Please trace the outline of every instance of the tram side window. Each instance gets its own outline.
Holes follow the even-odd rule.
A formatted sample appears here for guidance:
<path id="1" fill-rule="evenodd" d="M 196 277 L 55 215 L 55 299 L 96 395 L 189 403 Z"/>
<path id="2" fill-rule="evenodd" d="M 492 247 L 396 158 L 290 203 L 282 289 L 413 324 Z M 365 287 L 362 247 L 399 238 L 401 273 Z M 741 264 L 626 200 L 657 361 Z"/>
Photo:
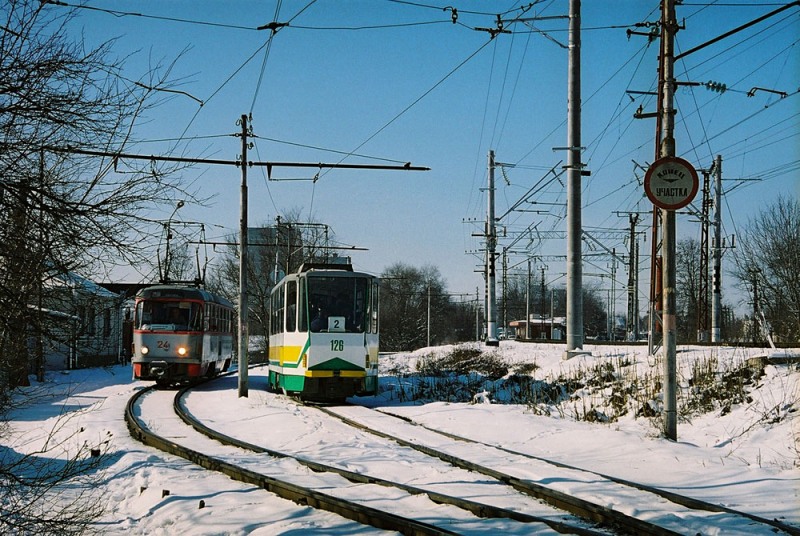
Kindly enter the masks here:
<path id="1" fill-rule="evenodd" d="M 199 331 L 203 329 L 203 308 L 200 304 L 196 303 L 192 303 L 191 308 L 191 321 L 189 329 L 193 331 Z"/>
<path id="2" fill-rule="evenodd" d="M 286 286 L 286 332 L 295 332 L 297 324 L 296 322 L 297 308 L 297 285 L 296 281 L 289 281 Z"/>
<path id="3" fill-rule="evenodd" d="M 302 333 L 308 331 L 309 320 L 307 287 L 305 278 L 299 281 L 299 302 L 298 300 L 299 308 L 299 329 Z"/>
<path id="4" fill-rule="evenodd" d="M 378 323 L 379 316 L 378 312 L 379 296 L 379 285 L 376 283 L 372 283 L 372 288 L 369 311 L 369 320 L 370 332 L 377 333 L 379 328 Z"/>
<path id="5" fill-rule="evenodd" d="M 285 290 L 283 286 L 281 286 L 275 290 L 272 296 L 272 308 L 271 329 L 271 333 L 283 333 L 284 304 Z"/>

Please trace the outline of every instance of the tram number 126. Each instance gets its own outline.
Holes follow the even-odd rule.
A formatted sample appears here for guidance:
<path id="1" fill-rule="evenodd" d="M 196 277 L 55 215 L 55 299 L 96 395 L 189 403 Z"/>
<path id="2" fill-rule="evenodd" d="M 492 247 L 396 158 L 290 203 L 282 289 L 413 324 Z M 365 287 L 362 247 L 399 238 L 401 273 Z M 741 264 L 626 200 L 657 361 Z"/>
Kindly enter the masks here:
<path id="1" fill-rule="evenodd" d="M 332 340 L 330 341 L 331 351 L 334 352 L 340 352 L 344 351 L 344 341 L 342 340 Z"/>

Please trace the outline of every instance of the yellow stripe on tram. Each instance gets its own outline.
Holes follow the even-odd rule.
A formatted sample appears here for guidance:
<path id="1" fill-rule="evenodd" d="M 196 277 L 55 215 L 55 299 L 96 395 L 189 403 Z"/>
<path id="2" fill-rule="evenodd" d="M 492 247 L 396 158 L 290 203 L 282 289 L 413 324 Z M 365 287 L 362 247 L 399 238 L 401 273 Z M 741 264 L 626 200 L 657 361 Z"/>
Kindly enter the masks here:
<path id="1" fill-rule="evenodd" d="M 278 361 L 280 366 L 284 366 L 285 364 L 296 365 L 300 363 L 302 356 L 303 346 L 281 346 L 277 347 Z"/>

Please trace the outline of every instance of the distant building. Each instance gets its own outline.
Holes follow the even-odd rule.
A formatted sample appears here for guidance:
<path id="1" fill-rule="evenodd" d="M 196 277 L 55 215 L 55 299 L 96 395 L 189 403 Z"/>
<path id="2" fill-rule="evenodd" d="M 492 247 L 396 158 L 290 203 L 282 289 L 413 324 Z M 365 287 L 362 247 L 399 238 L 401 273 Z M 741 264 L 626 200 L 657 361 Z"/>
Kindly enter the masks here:
<path id="1" fill-rule="evenodd" d="M 510 321 L 509 328 L 513 330 L 518 340 L 526 340 L 526 332 L 529 336 L 529 340 L 536 340 L 536 339 L 561 341 L 565 339 L 566 328 L 565 327 L 565 318 L 561 317 L 547 319 L 531 318 L 529 321 L 523 320 Z"/>
<path id="2" fill-rule="evenodd" d="M 260 227 L 252 227 L 247 229 L 248 257 L 257 270 L 264 274 L 270 274 L 274 283 L 278 281 L 289 271 L 303 260 L 303 240 L 301 230 L 297 227 L 283 223 L 276 226 Z"/>

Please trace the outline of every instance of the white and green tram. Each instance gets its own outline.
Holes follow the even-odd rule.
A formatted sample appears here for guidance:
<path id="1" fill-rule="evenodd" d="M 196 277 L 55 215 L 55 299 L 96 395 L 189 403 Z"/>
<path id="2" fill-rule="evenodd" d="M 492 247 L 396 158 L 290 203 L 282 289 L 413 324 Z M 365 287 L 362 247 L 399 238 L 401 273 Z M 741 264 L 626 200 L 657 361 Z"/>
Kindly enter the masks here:
<path id="1" fill-rule="evenodd" d="M 271 293 L 269 335 L 269 382 L 271 390 L 297 395 L 304 399 L 324 401 L 340 401 L 355 395 L 375 395 L 378 389 L 379 305 L 379 278 L 365 273 L 354 272 L 350 264 L 304 264 L 297 272 L 286 276 L 275 286 Z"/>

